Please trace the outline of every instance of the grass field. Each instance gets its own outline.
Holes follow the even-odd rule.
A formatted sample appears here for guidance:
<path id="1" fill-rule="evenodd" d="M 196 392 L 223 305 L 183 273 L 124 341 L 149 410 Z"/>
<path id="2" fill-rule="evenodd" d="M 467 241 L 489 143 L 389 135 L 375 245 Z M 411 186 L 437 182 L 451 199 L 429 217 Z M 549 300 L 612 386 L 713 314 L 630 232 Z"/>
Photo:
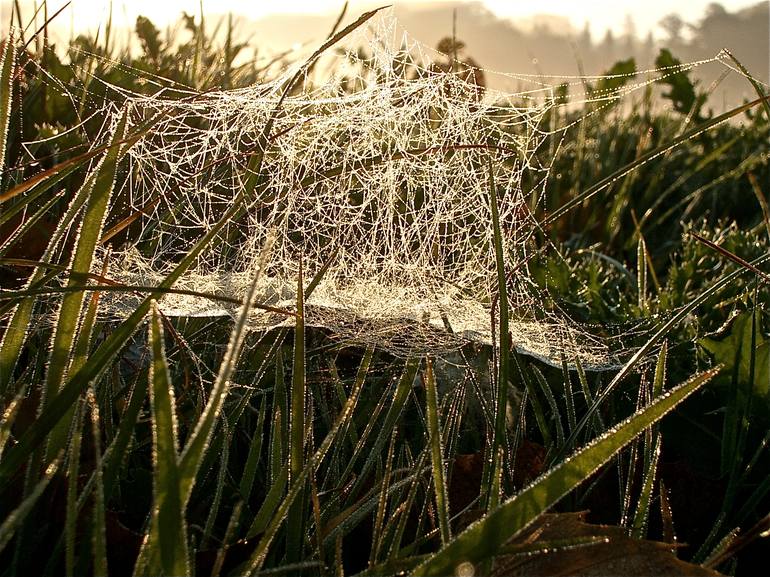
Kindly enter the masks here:
<path id="1" fill-rule="evenodd" d="M 595 327 L 631 327 L 622 366 L 602 371 L 585 370 L 577 357 L 548 364 L 518 351 L 509 334 L 508 273 L 494 176 L 488 182 L 498 284 L 491 330 L 496 345 L 469 345 L 458 351 L 468 366 L 450 370 L 444 358 L 398 356 L 381 349 L 341 343 L 323 329 L 305 325 L 305 306 L 326 270 L 299 270 L 292 327 L 254 333 L 249 316 L 260 305 L 254 283 L 232 317 L 172 317 L 163 313 L 163 298 L 203 251 L 222 243 L 226 224 L 241 217 L 246 196 L 265 192 L 260 170 L 271 145 L 272 117 L 254 138 L 262 147 L 245 168 L 247 186 L 154 287 L 123 287 L 98 268 L 105 250 L 131 244 L 140 213 L 127 216 L 112 193 L 124 178 L 127 153 L 152 128 L 153 118 L 132 127 L 120 114 L 108 141 L 98 141 L 104 119 L 88 115 L 115 97 L 97 79 L 140 93 L 152 93 L 160 79 L 201 92 L 249 86 L 274 79 L 275 70 L 238 58 L 246 50 L 229 35 L 207 36 L 201 21 L 187 20 L 189 41 L 172 46 L 147 19 L 136 22 L 141 58 L 111 50 L 110 37 L 73 39 L 69 55 L 46 48 L 46 30 L 5 33 L 0 60 L 0 256 L 2 278 L 0 300 L 0 575 L 388 575 L 561 575 L 566 574 L 753 575 L 767 551 L 770 511 L 770 352 L 766 330 L 770 236 L 770 106 L 763 85 L 752 80 L 757 99 L 720 116 L 705 109 L 706 95 L 685 71 L 669 77 L 632 108 L 554 107 L 542 123 L 555 127 L 584 120 L 537 150 L 556 178 L 530 209 L 541 226 L 535 242 L 557 249 L 530 264 L 532 279 L 575 320 Z M 336 26 L 325 43 L 284 86 L 275 114 L 316 61 L 374 15 L 368 12 L 346 28 Z M 103 298 L 113 292 L 132 292 L 140 304 L 118 321 L 101 315 Z M 623 88 L 608 76 L 585 88 L 590 93 Z M 679 64 L 668 51 L 660 51 L 658 68 Z M 635 70 L 627 60 L 607 73 Z"/>

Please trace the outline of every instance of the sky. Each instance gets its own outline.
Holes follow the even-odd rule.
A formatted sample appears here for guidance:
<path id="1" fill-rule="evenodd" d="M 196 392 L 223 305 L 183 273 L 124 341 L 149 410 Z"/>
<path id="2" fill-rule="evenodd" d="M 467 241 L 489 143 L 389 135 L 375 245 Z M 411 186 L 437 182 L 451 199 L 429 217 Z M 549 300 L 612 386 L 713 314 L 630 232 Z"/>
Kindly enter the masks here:
<path id="1" fill-rule="evenodd" d="M 500 18 L 527 19 L 539 14 L 552 14 L 568 18 L 576 28 L 582 28 L 587 21 L 595 35 L 603 34 L 608 28 L 621 33 L 628 14 L 634 19 L 638 33 L 643 35 L 652 30 L 655 34 L 658 21 L 666 14 L 676 12 L 687 21 L 697 21 L 703 14 L 711 0 L 647 0 L 643 1 L 601 0 L 539 0 L 532 2 L 517 0 L 479 0 Z M 202 0 L 205 14 L 229 13 L 255 19 L 274 14 L 336 14 L 341 8 L 344 0 Z M 132 26 L 139 14 L 146 15 L 160 27 L 176 20 L 182 11 L 198 14 L 201 0 L 113 0 L 113 23 L 117 26 Z M 69 23 L 76 31 L 93 30 L 107 19 L 110 0 L 72 0 L 67 14 L 62 14 L 60 21 Z M 351 0 L 348 13 L 354 15 L 374 5 L 371 0 Z M 721 0 L 721 4 L 727 9 L 732 10 L 754 4 L 757 0 Z M 397 5 L 414 5 L 430 2 L 436 3 L 442 0 L 390 0 Z M 67 0 L 48 0 L 49 14 L 65 4 Z M 21 0 L 22 10 L 33 13 L 35 0 Z"/>

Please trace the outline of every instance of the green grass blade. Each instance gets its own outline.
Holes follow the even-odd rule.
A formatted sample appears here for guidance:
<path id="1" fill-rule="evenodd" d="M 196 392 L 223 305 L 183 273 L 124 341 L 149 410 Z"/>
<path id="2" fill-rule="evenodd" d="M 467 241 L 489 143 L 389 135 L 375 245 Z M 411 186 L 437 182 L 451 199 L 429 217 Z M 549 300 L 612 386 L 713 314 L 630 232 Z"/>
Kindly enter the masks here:
<path id="1" fill-rule="evenodd" d="M 261 454 L 262 445 L 264 436 L 263 433 L 267 407 L 267 400 L 263 399 L 259 411 L 256 428 L 249 447 L 249 451 L 244 466 L 239 485 L 240 498 L 247 502 L 251 493 L 257 468 Z"/>
<path id="2" fill-rule="evenodd" d="M 394 450 L 398 429 L 394 428 L 391 433 L 389 446 L 385 463 L 385 468 L 375 518 L 369 565 L 371 566 L 376 564 L 378 559 L 383 540 L 383 526 L 387 507 L 389 491 L 391 480 Z"/>
<path id="3" fill-rule="evenodd" d="M 647 250 L 645 240 L 640 233 L 637 248 L 637 298 L 639 310 L 643 313 L 646 313 L 648 309 L 647 300 Z"/>
<path id="4" fill-rule="evenodd" d="M 85 194 L 88 198 L 70 269 L 75 274 L 89 274 L 96 247 L 100 237 L 109 202 L 114 186 L 120 149 L 118 146 L 112 146 L 88 178 L 78 196 Z M 46 380 L 45 395 L 51 395 L 57 391 L 69 365 L 70 358 L 80 316 L 84 293 L 78 292 L 65 293 L 59 311 Z M 127 113 L 124 111 L 112 137 L 112 144 L 123 139 L 127 121 Z M 68 282 L 69 287 L 75 285 L 78 281 L 71 278 Z"/>
<path id="5" fill-rule="evenodd" d="M 257 295 L 260 269 L 252 280 L 249 290 L 245 296 L 238 316 L 232 329 L 226 351 L 205 408 L 181 455 L 179 468 L 180 474 L 180 489 L 184 505 L 188 502 L 195 479 L 226 397 L 229 391 L 230 381 L 234 372 L 242 351 L 248 330 L 248 319 Z"/>
<path id="6" fill-rule="evenodd" d="M 653 398 L 660 396 L 663 392 L 665 384 L 668 350 L 668 346 L 667 341 L 664 341 L 657 359 L 652 393 Z"/>
<path id="7" fill-rule="evenodd" d="M 500 497 L 500 486 L 503 470 L 503 460 L 506 430 L 506 412 L 508 397 L 509 364 L 511 347 L 509 331 L 509 311 L 507 289 L 507 277 L 505 269 L 505 256 L 503 239 L 499 216 L 498 199 L 493 167 L 490 161 L 488 168 L 489 174 L 489 191 L 497 281 L 498 327 L 492 327 L 493 334 L 497 332 L 497 358 L 495 423 L 490 455 L 485 461 L 485 466 L 491 460 L 492 465 L 486 480 L 486 485 L 481 487 L 485 497 L 487 508 L 491 510 L 497 507 Z"/>
<path id="8" fill-rule="evenodd" d="M 224 441 L 222 444 L 217 473 L 217 481 L 212 502 L 207 517 L 201 540 L 201 549 L 207 548 L 213 531 L 214 525 L 218 515 L 221 504 L 224 487 L 228 472 L 229 452 L 229 448 L 232 442 L 232 436 L 228 433 L 224 435 Z"/>
<path id="9" fill-rule="evenodd" d="M 2 43 L 2 54 L 0 54 L 0 166 L 2 169 L 0 172 L 4 172 L 6 167 L 5 159 L 12 104 L 14 73 L 16 66 L 16 45 L 14 33 L 14 29 L 12 27 L 9 33 Z"/>
<path id="10" fill-rule="evenodd" d="M 418 358 L 407 359 L 391 403 L 385 416 L 382 426 L 382 431 L 390 431 L 395 428 L 409 397 L 420 363 Z M 351 498 L 357 497 L 360 489 L 366 480 L 371 469 L 378 458 L 387 440 L 386 435 L 377 435 L 366 459 L 350 491 Z M 342 476 L 343 479 L 348 477 L 352 471 L 353 458 Z"/>
<path id="11" fill-rule="evenodd" d="M 22 224 L 0 244 L 0 260 L 23 238 L 28 234 L 32 234 L 38 222 L 52 211 L 53 207 L 60 201 L 64 191 L 60 191 L 49 200 L 32 215 L 25 214 Z M 0 216 L 0 227 L 13 216 L 11 213 L 17 212 L 22 212 L 28 204 L 20 202 L 15 204 L 8 210 L 3 212 Z"/>
<path id="12" fill-rule="evenodd" d="M 101 234 L 109 202 L 114 186 L 120 150 L 120 146 L 111 146 L 102 160 L 87 179 L 78 195 L 86 194 L 88 198 L 70 268 L 75 273 L 86 274 L 90 272 L 97 244 Z M 65 293 L 60 305 L 42 397 L 42 403 L 60 390 L 70 364 L 79 324 L 84 296 L 84 292 Z M 66 423 L 70 420 L 65 418 L 52 433 L 49 452 L 57 453 L 66 443 Z M 113 144 L 123 139 L 127 123 L 127 112 L 124 111 L 112 136 Z M 70 278 L 68 282 L 69 287 L 78 284 L 78 280 Z M 87 334 L 84 338 L 87 347 L 89 339 Z M 66 413 L 71 416 L 72 408 Z"/>
<path id="13" fill-rule="evenodd" d="M 178 576 L 190 574 L 187 547 L 187 534 L 179 470 L 177 426 L 173 389 L 170 379 L 163 340 L 164 334 L 157 306 L 153 305 L 149 339 L 149 345 L 152 352 L 152 361 L 150 367 L 150 395 L 153 424 L 153 515 L 148 543 L 148 573 L 157 575 Z"/>
<path id="14" fill-rule="evenodd" d="M 238 501 L 233 508 L 231 516 L 226 529 L 222 545 L 218 550 L 214 566 L 212 570 L 212 577 L 219 577 L 225 558 L 227 552 L 228 546 L 232 541 L 235 535 L 238 519 L 240 518 L 243 505 L 243 501 Z"/>
<path id="15" fill-rule="evenodd" d="M 283 495 L 288 478 L 288 467 L 284 467 L 279 469 L 276 473 L 269 490 L 247 533 L 246 538 L 249 539 L 264 532 L 272 519 Z"/>
<path id="16" fill-rule="evenodd" d="M 401 547 L 402 540 L 405 533 L 409 517 L 408 512 L 412 510 L 413 505 L 417 497 L 417 492 L 422 480 L 421 472 L 427 459 L 428 451 L 423 450 L 420 454 L 413 468 L 417 473 L 413 476 L 406 499 L 404 503 L 405 508 L 404 512 L 400 517 L 394 533 L 393 541 L 392 541 L 388 556 L 388 561 L 394 561 L 398 558 Z"/>
<path id="17" fill-rule="evenodd" d="M 101 464 L 102 457 L 101 448 L 101 421 L 99 408 L 93 388 L 89 388 L 87 396 L 91 411 L 91 425 L 93 441 L 95 468 L 95 486 L 93 500 L 92 522 L 90 528 L 92 535 L 93 574 L 108 576 L 108 571 L 106 533 L 106 511 L 103 482 L 103 476 Z"/>
<path id="18" fill-rule="evenodd" d="M 299 265 L 296 305 L 297 313 L 294 341 L 294 355 L 292 375 L 292 386 L 290 395 L 289 440 L 290 484 L 294 482 L 304 468 L 306 392 L 305 365 L 304 289 L 302 264 L 301 259 Z M 304 501 L 305 491 L 300 491 L 300 497 L 289 511 L 287 526 L 287 559 L 289 563 L 299 562 L 302 557 L 301 553 L 304 533 L 303 524 L 305 505 Z"/>
<path id="19" fill-rule="evenodd" d="M 749 72 L 737 58 L 728 49 L 723 49 L 723 51 L 737 66 L 741 72 L 751 84 L 762 101 L 764 109 L 765 110 L 768 122 L 770 122 L 770 100 L 767 99 L 764 90 L 761 85 Z"/>
<path id="20" fill-rule="evenodd" d="M 82 402 L 77 406 L 73 420 L 73 425 L 68 457 L 67 478 L 67 506 L 65 524 L 65 575 L 75 575 L 75 551 L 78 510 L 77 506 L 78 498 L 78 483 L 83 421 L 84 412 Z"/>
<path id="21" fill-rule="evenodd" d="M 576 426 L 576 415 L 574 398 L 573 393 L 573 387 L 566 358 L 563 354 L 561 354 L 562 376 L 563 374 L 565 400 L 567 420 L 569 430 L 572 431 Z"/>
<path id="22" fill-rule="evenodd" d="M 442 545 L 446 545 L 451 539 L 447 490 L 445 480 L 446 475 L 444 463 L 441 431 L 439 421 L 437 393 L 437 389 L 431 361 L 427 359 L 426 364 L 426 370 L 424 376 L 426 391 L 426 408 L 429 440 L 430 446 L 435 498 L 438 516 Z"/>
<path id="23" fill-rule="evenodd" d="M 591 391 L 585 371 L 579 358 L 576 356 L 575 361 L 576 368 L 581 386 L 581 389 L 587 406 L 592 406 L 593 402 L 593 395 Z M 598 412 L 595 416 L 596 417 L 594 429 L 597 435 L 602 433 L 605 429 L 602 417 Z"/>
<path id="24" fill-rule="evenodd" d="M 117 433 L 105 452 L 102 463 L 104 470 L 104 483 L 105 499 L 110 498 L 119 478 L 119 472 L 134 432 L 134 428 L 139 418 L 144 401 L 148 391 L 148 381 L 137 376 L 137 380 L 132 389 L 125 409 L 120 419 Z"/>
<path id="25" fill-rule="evenodd" d="M 565 445 L 565 435 L 563 427 L 562 420 L 558 405 L 555 397 L 550 386 L 542 372 L 535 366 L 531 364 L 530 368 L 539 384 L 542 391 L 549 405 L 555 425 L 556 437 L 556 447 L 561 450 Z"/>
<path id="26" fill-rule="evenodd" d="M 508 540 L 518 534 L 564 496 L 608 461 L 639 434 L 663 417 L 690 395 L 711 379 L 719 369 L 715 369 L 699 374 L 660 397 L 558 465 L 551 469 L 531 485 L 458 535 L 453 541 L 417 568 L 413 576 L 450 575 L 460 563 L 469 562 L 475 565 L 493 557 Z"/>
<path id="27" fill-rule="evenodd" d="M 12 428 L 19 410 L 26 394 L 26 385 L 21 387 L 14 398 L 6 405 L 0 418 L 0 458 L 7 442 L 11 435 Z"/>
<path id="28" fill-rule="evenodd" d="M 641 492 L 639 496 L 631 528 L 631 536 L 638 539 L 642 539 L 646 537 L 650 509 L 656 476 L 658 471 L 658 462 L 661 450 L 661 435 L 657 434 L 655 446 L 652 453 L 648 468 L 645 474 Z"/>

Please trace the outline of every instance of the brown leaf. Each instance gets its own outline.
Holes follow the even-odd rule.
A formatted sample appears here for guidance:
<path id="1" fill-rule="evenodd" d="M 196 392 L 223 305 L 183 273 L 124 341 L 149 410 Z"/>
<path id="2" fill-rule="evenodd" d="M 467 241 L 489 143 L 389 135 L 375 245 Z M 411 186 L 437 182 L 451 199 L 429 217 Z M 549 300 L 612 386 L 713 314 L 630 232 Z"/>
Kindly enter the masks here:
<path id="1" fill-rule="evenodd" d="M 634 539 L 628 536 L 625 529 L 615 526 L 589 524 L 584 522 L 585 513 L 547 514 L 508 545 L 505 554 L 497 557 L 491 574 L 498 577 L 525 576 L 529 577 L 582 576 L 600 577 L 605 576 L 680 576 L 717 577 L 721 574 L 701 566 L 685 562 L 676 557 L 670 544 Z"/>

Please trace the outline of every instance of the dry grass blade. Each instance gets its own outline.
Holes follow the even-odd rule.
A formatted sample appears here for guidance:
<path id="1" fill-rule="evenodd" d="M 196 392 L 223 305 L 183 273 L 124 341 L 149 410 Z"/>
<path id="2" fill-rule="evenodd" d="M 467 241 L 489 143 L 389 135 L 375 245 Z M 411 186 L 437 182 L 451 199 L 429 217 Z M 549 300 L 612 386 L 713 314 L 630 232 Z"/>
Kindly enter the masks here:
<path id="1" fill-rule="evenodd" d="M 701 243 L 730 260 L 759 276 L 764 282 L 770 282 L 770 276 L 765 273 L 753 264 L 747 261 L 739 256 L 709 240 L 697 233 L 690 231 L 690 235 Z"/>

